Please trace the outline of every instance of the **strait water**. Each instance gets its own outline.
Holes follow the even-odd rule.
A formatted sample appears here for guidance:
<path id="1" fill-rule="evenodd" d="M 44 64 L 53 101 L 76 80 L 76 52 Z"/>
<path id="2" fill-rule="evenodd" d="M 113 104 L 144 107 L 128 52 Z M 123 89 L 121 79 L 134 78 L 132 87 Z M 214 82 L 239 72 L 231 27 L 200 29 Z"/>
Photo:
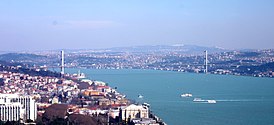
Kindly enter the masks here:
<path id="1" fill-rule="evenodd" d="M 94 80 L 98 80 L 106 82 L 112 87 L 117 87 L 119 92 L 127 95 L 127 98 L 135 100 L 138 102 L 146 102 L 151 104 L 151 108 L 154 113 L 165 121 L 168 125 L 274 125 L 274 78 L 261 78 L 237 76 L 223 75 L 198 74 L 166 71 L 144 70 L 112 70 L 102 69 L 98 70 L 92 69 L 81 69 L 81 72 L 85 73 L 87 77 Z M 201 103 L 196 103 L 192 101 L 195 97 L 205 99 L 213 99 L 217 101 L 217 104 Z M 183 98 L 179 95 L 183 93 L 192 93 L 194 97 L 188 98 Z M 77 73 L 78 69 L 68 69 L 65 71 L 72 73 Z M 138 99 L 138 94 L 144 95 L 143 99 Z"/>

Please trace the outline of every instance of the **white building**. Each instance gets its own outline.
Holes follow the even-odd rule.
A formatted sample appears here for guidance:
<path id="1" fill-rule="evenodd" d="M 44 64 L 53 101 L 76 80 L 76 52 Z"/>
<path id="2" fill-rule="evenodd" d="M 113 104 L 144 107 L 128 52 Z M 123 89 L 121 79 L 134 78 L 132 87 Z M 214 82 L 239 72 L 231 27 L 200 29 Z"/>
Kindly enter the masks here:
<path id="1" fill-rule="evenodd" d="M 19 121 L 17 120 L 23 119 L 23 117 L 24 111 L 21 104 L 19 103 L 8 103 L 4 104 L 0 104 L 0 119 L 3 121 L 8 121 L 6 120 L 13 121 Z"/>
<path id="2" fill-rule="evenodd" d="M 10 121 L 22 119 L 25 120 L 29 119 L 35 121 L 37 117 L 37 106 L 35 100 L 30 96 L 22 96 L 15 94 L 0 94 L 0 102 L 1 110 L 0 112 L 1 120 L 5 121 L 9 120 Z"/>
<path id="3" fill-rule="evenodd" d="M 131 120 L 137 118 L 149 118 L 149 109 L 148 107 L 143 105 L 138 105 L 132 104 L 126 107 L 121 108 L 120 114 L 123 121 L 129 122 L 128 119 Z"/>

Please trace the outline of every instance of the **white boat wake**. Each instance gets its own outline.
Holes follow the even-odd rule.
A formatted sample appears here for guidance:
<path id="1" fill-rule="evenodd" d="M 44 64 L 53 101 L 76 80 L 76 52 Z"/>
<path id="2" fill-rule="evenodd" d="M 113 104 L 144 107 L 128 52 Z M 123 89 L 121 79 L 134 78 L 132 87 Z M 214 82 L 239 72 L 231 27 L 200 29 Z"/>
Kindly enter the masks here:
<path id="1" fill-rule="evenodd" d="M 217 100 L 215 101 L 222 102 L 248 102 L 257 101 L 261 101 L 263 100 L 253 99 L 224 99 L 222 100 Z"/>

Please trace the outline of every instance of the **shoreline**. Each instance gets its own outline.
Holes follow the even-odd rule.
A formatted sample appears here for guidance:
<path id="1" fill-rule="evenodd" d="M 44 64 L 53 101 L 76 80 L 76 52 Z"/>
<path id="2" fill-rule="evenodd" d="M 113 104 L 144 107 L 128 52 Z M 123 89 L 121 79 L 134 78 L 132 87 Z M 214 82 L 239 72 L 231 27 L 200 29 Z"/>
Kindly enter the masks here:
<path id="1" fill-rule="evenodd" d="M 117 108 L 121 110 L 123 107 L 122 105 L 128 106 L 130 107 L 131 105 L 142 106 L 146 106 L 144 107 L 148 108 L 148 117 L 142 117 L 144 118 L 140 117 L 139 119 L 143 119 L 143 118 L 147 120 L 147 118 L 151 119 L 160 125 L 167 125 L 161 118 L 156 115 L 157 114 L 152 113 L 151 109 L 150 104 L 146 103 L 140 103 L 136 101 L 138 100 L 131 99 L 126 97 L 128 96 L 124 95 L 126 94 L 120 93 L 115 89 L 117 88 L 113 89 L 113 88 L 108 85 L 110 84 L 103 82 L 105 81 L 99 81 L 93 80 L 89 78 L 83 77 L 85 78 L 78 78 L 77 80 L 80 82 L 79 85 L 83 82 L 83 80 L 87 81 L 88 80 L 92 81 L 93 83 L 98 82 L 104 83 L 105 85 L 105 86 L 109 87 L 111 91 L 114 90 L 114 93 L 117 93 L 119 97 L 123 98 L 125 99 L 127 103 L 121 104 L 117 104 L 122 106 L 114 107 Z M 111 106 L 113 105 L 108 105 L 110 106 L 108 110 L 108 119 L 110 119 L 110 118 L 109 114 L 113 111 L 111 111 L 113 107 Z M 76 75 L 74 74 L 67 74 L 68 77 L 72 79 L 76 78 L 72 75 Z M 116 119 L 114 118 L 112 117 L 112 119 Z M 121 117 L 120 114 L 119 117 Z M 127 120 L 126 122 L 128 122 Z M 110 121 L 109 122 L 110 124 Z M 120 124 L 120 121 L 119 122 Z"/>
<path id="2" fill-rule="evenodd" d="M 274 76 L 272 77 L 258 76 L 250 75 L 246 75 L 230 74 L 224 74 L 212 73 L 210 72 L 206 73 L 198 72 L 200 73 L 192 72 L 183 71 L 171 70 L 166 70 L 162 69 L 164 70 L 158 69 L 147 69 L 143 68 L 145 69 L 133 68 L 118 68 L 120 69 L 114 68 L 94 68 L 78 67 L 66 67 L 70 69 L 70 68 L 73 69 L 83 69 L 98 70 L 145 70 L 160 71 L 171 72 L 184 73 L 199 74 L 207 74 L 211 75 L 226 76 L 235 76 L 246 77 L 261 78 L 274 78 Z M 52 71 L 55 72 L 59 72 L 57 71 Z"/>

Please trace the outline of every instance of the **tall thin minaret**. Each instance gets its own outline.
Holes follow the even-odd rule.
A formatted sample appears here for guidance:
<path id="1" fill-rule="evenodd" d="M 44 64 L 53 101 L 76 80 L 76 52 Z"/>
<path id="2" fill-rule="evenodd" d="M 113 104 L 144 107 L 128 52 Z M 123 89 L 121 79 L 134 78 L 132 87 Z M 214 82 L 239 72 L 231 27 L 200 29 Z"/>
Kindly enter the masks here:
<path id="1" fill-rule="evenodd" d="M 207 73 L 208 71 L 208 55 L 207 50 L 203 51 L 205 52 L 205 59 L 204 57 L 205 61 L 204 59 L 205 67 L 205 71 L 203 72 Z"/>
<path id="2" fill-rule="evenodd" d="M 60 65 L 61 71 L 61 77 L 63 77 L 65 73 L 64 68 L 64 51 L 62 49 L 61 54 L 61 67 Z"/>

